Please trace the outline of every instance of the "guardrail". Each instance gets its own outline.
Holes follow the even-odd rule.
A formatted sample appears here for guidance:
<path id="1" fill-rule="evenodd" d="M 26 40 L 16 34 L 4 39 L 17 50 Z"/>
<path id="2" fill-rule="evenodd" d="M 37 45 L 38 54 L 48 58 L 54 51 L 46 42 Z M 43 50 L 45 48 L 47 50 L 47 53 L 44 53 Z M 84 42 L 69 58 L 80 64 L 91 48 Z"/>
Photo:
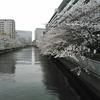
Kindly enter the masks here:
<path id="1" fill-rule="evenodd" d="M 100 62 L 98 61 L 97 61 L 87 58 L 83 57 L 85 58 L 83 60 L 80 56 L 76 56 L 76 60 L 77 59 L 76 61 L 75 59 L 71 57 L 65 58 L 76 63 L 80 65 L 81 66 L 88 68 L 87 69 L 100 76 Z"/>

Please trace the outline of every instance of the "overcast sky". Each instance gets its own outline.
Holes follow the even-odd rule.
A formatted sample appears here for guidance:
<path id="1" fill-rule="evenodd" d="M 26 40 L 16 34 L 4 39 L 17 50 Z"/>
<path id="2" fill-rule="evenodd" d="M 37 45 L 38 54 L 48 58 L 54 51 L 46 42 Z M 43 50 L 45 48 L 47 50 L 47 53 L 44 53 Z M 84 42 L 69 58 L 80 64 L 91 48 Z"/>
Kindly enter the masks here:
<path id="1" fill-rule="evenodd" d="M 59 8 L 58 7 L 63 0 L 0 0 L 0 19 L 14 19 L 16 23 L 16 30 L 25 30 L 32 31 L 33 33 L 33 40 L 34 38 L 34 32 L 36 28 L 42 28 L 46 26 L 44 25 L 43 24 L 48 22 L 54 13 L 55 8 Z"/>

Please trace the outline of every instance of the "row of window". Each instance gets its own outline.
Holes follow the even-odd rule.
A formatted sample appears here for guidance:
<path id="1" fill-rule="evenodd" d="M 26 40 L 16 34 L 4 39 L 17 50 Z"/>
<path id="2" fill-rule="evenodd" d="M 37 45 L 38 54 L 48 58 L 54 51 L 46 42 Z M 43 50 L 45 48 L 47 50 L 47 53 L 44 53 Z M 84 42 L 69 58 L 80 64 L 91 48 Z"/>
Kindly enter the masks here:
<path id="1" fill-rule="evenodd" d="M 4 23 L 0 23 L 0 25 L 12 25 L 12 23 L 6 23 L 8 24 Z"/>
<path id="2" fill-rule="evenodd" d="M 2 27 L 0 27 L 0 29 L 8 29 L 8 30 L 13 28 L 10 27 L 6 27 L 8 28 Z"/>
<path id="3" fill-rule="evenodd" d="M 10 32 L 11 34 L 12 30 L 10 30 L 6 32 L 9 33 Z M 0 30 L 0 32 L 5 32 L 5 30 Z"/>
<path id="4" fill-rule="evenodd" d="M 13 27 L 10 25 L 0 25 L 0 27 Z"/>
<path id="5" fill-rule="evenodd" d="M 76 7 L 78 7 L 77 5 L 80 5 L 86 3 L 87 4 L 89 2 L 90 5 L 94 5 L 95 2 L 94 2 L 94 0 L 72 0 L 66 5 L 66 7 L 59 13 L 63 15 L 66 12 L 66 9 L 68 11 L 69 10 L 70 12 L 73 11 L 73 9 L 75 9 L 75 8 L 73 8 L 73 2 L 78 1 L 74 4 L 74 7 L 76 6 Z M 100 17 L 100 8 L 96 9 L 95 11 L 92 11 L 92 13 L 89 13 L 87 14 L 90 18 L 93 18 L 94 17 L 94 18 L 97 18 Z M 77 15 L 78 16 L 78 13 L 80 16 L 79 11 L 75 11 L 75 16 Z M 80 11 L 80 13 L 86 11 L 84 8 L 83 11 Z M 66 21 L 69 22 L 69 19 L 67 18 Z M 95 0 L 95 1 L 98 1 L 98 0 Z M 71 8 L 69 9 L 69 7 Z M 80 10 L 82 10 L 81 8 Z M 100 1 L 99 1 L 100 2 Z M 71 19 L 70 20 L 71 20 Z M 68 20 L 68 21 L 67 20 Z"/>
<path id="6" fill-rule="evenodd" d="M 6 22 L 4 21 L 9 22 L 13 22 L 10 20 L 0 20 L 0 22 Z"/>
<path id="7" fill-rule="evenodd" d="M 99 4 L 100 2 L 100 0 L 70 0 L 70 1 L 64 8 L 60 13 L 60 15 L 64 15 L 65 12 L 69 10 L 69 11 L 73 11 L 73 9 L 75 9 L 76 6 L 76 8 L 80 5 L 84 5 L 89 3 L 90 5 L 94 5 L 95 2 L 94 1 L 98 2 Z M 96 9 L 96 10 L 92 12 L 87 14 L 90 18 L 96 18 L 100 17 L 100 8 Z M 54 20 L 54 18 L 53 18 L 50 23 L 47 24 L 47 30 L 51 28 Z M 67 18 L 66 21 L 67 22 L 69 22 L 69 20 L 72 20 Z M 62 16 L 59 21 L 63 19 Z M 78 12 L 74 12 L 76 13 Z M 74 5 L 74 6 L 73 7 L 73 5 Z M 76 14 L 76 15 L 77 15 L 78 14 Z M 58 19 L 59 19 L 59 18 L 58 17 Z"/>

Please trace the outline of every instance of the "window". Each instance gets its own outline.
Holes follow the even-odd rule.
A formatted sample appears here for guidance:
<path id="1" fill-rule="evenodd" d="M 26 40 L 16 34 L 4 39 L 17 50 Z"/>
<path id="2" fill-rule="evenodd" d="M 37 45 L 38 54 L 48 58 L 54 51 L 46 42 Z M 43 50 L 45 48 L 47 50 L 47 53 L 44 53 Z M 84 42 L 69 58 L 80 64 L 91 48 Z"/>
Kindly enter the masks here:
<path id="1" fill-rule="evenodd" d="M 89 0 L 85 0 L 84 3 L 85 4 L 86 4 L 91 1 Z"/>
<path id="2" fill-rule="evenodd" d="M 75 4 L 80 0 L 76 0 L 72 3 Z"/>

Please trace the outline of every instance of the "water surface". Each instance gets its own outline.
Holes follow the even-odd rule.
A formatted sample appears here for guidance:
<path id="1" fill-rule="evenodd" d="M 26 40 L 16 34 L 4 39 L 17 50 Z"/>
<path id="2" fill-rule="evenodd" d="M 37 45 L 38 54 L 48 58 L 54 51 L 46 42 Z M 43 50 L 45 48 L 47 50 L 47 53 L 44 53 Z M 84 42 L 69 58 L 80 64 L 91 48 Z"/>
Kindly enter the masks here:
<path id="1" fill-rule="evenodd" d="M 54 63 L 49 59 L 40 55 L 39 52 L 40 51 L 36 48 L 24 48 L 24 49 L 7 53 L 3 54 L 0 55 L 0 100 L 82 100 L 82 97 L 82 96 L 77 93 L 75 89 L 71 87 L 70 83 L 68 82 L 68 78 L 64 76 Z M 89 99 L 87 100 L 93 100 L 91 99 L 87 98 Z M 84 97 L 83 99 L 84 100 Z"/>

